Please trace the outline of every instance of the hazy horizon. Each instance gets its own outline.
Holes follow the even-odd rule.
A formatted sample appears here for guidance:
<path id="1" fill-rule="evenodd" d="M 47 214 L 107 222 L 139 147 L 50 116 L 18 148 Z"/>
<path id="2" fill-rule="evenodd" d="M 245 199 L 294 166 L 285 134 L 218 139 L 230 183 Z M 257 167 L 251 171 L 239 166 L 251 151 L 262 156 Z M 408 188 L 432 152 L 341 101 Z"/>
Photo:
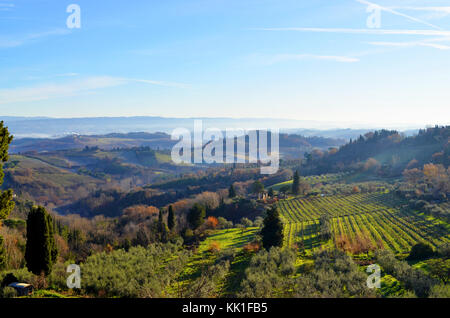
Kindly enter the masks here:
<path id="1" fill-rule="evenodd" d="M 160 132 L 171 134 L 176 128 L 186 128 L 192 132 L 195 120 L 201 120 L 203 128 L 216 128 L 224 131 L 237 128 L 248 130 L 260 129 L 264 130 L 271 129 L 279 129 L 280 133 L 298 134 L 306 136 L 314 136 L 346 139 L 355 138 L 367 132 L 382 129 L 393 129 L 408 135 L 415 134 L 420 129 L 427 128 L 423 126 L 392 126 L 386 125 L 381 127 L 366 125 L 341 125 L 331 122 L 309 121 L 301 121 L 285 119 L 259 118 L 225 118 L 221 117 L 213 118 L 176 118 L 143 116 L 137 117 L 95 117 L 73 118 L 27 117 L 0 117 L 0 120 L 4 120 L 11 133 L 17 138 L 57 138 L 72 135 L 104 135 L 114 133 L 134 133 L 138 132 L 153 133 Z"/>

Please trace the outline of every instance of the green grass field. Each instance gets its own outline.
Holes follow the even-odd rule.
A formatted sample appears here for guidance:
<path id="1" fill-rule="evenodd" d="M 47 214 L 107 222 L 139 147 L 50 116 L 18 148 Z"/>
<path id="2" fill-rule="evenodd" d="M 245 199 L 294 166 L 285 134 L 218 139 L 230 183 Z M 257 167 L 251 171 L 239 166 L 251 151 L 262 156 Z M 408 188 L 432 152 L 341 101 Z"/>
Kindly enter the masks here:
<path id="1" fill-rule="evenodd" d="M 346 174 L 342 173 L 338 174 L 328 174 L 312 176 L 301 177 L 301 179 L 307 182 L 312 185 L 314 185 L 320 183 L 326 183 L 335 182 L 340 180 L 344 178 Z M 278 191 L 284 186 L 292 186 L 292 180 L 287 181 L 283 182 L 267 187 L 269 188 L 273 188 L 273 190 Z"/>
<path id="2" fill-rule="evenodd" d="M 243 247 L 254 239 L 259 229 L 252 227 L 253 228 L 240 229 L 236 228 L 220 230 L 216 231 L 209 236 L 206 240 L 202 241 L 200 245 L 189 261 L 178 279 L 176 284 L 169 289 L 169 295 L 176 296 L 181 287 L 183 289 L 189 288 L 193 281 L 200 276 L 203 270 L 214 262 L 219 253 L 214 253 L 209 250 L 212 243 L 217 243 L 221 251 L 231 249 L 235 251 L 236 255 L 235 259 L 231 264 L 229 272 L 218 288 L 221 289 L 223 294 L 230 294 L 234 292 L 238 286 L 242 277 L 245 268 L 251 256 L 242 254 Z"/>

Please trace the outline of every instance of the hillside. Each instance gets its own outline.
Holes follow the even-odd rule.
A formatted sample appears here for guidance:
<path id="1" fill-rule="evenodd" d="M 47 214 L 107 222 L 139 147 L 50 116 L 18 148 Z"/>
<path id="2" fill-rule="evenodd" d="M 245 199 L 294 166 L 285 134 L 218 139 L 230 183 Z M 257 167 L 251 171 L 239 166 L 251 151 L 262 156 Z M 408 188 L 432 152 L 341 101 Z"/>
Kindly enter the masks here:
<path id="1" fill-rule="evenodd" d="M 97 147 L 101 149 L 107 150 L 143 147 L 148 147 L 154 150 L 170 150 L 178 142 L 171 139 L 171 135 L 164 133 L 155 133 L 134 132 L 125 134 L 119 133 L 114 133 L 103 135 L 71 135 L 60 138 L 18 138 L 14 139 L 10 147 L 12 153 L 43 152 L 74 149 L 82 149 L 86 147 Z M 297 158 L 306 152 L 316 148 L 326 150 L 331 147 L 338 147 L 346 142 L 342 139 L 337 139 L 320 137 L 314 136 L 306 137 L 294 134 L 280 134 L 280 152 L 282 157 L 288 159 Z"/>
<path id="2" fill-rule="evenodd" d="M 85 175 L 74 173 L 66 169 L 55 166 L 40 159 L 17 155 L 11 155 L 5 170 L 5 182 L 4 187 L 13 189 L 15 193 L 23 199 L 29 199 L 46 205 L 51 203 L 57 205 L 77 197 L 81 197 L 88 194 L 89 189 L 93 189 L 102 185 L 104 181 Z"/>
<path id="3" fill-rule="evenodd" d="M 97 147 L 87 148 L 82 149 L 74 149 L 43 152 L 29 152 L 18 155 L 11 155 L 5 166 L 5 181 L 3 188 L 12 188 L 17 195 L 24 199 L 31 200 L 43 205 L 55 207 L 71 203 L 101 189 L 115 188 L 128 190 L 133 187 L 163 180 L 167 177 L 180 172 L 192 171 L 192 168 L 172 165 L 169 153 L 152 150 L 148 148 L 132 148 L 109 150 L 101 150 Z"/>
<path id="4" fill-rule="evenodd" d="M 32 151 L 40 152 L 45 151 L 50 151 L 74 149 L 81 149 L 86 147 L 97 147 L 108 150 L 115 148 L 150 147 L 154 149 L 169 149 L 176 143 L 170 139 L 170 135 L 163 133 L 139 133 L 119 134 L 118 133 L 103 135 L 71 135 L 60 138 L 16 138 L 11 145 L 11 153 L 20 153 Z"/>
<path id="5" fill-rule="evenodd" d="M 444 127 L 437 127 L 420 130 L 418 134 L 414 136 L 407 137 L 395 131 L 382 130 L 368 133 L 363 136 L 361 135 L 357 140 L 353 140 L 337 149 L 332 149 L 328 151 L 321 151 L 315 150 L 305 155 L 305 160 L 303 168 L 303 173 L 308 174 L 321 174 L 345 171 L 366 171 L 375 172 L 380 176 L 400 176 L 404 169 L 408 167 L 420 167 L 427 163 L 443 164 L 447 168 L 450 163 L 450 126 Z"/>

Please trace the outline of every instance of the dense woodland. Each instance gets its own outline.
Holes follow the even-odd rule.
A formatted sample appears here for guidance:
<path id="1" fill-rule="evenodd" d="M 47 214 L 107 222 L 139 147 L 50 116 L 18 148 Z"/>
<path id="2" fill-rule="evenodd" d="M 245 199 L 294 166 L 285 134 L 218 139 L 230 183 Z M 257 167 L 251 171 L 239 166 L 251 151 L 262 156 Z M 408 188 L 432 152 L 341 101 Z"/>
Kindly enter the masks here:
<path id="1" fill-rule="evenodd" d="M 302 169 L 303 173 L 320 174 L 343 171 L 369 171 L 379 176 L 386 177 L 397 177 L 401 175 L 405 168 L 420 167 L 429 163 L 438 164 L 448 168 L 450 161 L 449 157 L 450 153 L 450 148 L 449 137 L 450 131 L 449 127 L 437 127 L 420 130 L 418 134 L 414 136 L 407 137 L 396 131 L 382 130 L 368 133 L 338 148 L 332 148 L 327 151 L 321 151 L 317 149 L 309 153 L 305 154 L 305 160 Z"/>

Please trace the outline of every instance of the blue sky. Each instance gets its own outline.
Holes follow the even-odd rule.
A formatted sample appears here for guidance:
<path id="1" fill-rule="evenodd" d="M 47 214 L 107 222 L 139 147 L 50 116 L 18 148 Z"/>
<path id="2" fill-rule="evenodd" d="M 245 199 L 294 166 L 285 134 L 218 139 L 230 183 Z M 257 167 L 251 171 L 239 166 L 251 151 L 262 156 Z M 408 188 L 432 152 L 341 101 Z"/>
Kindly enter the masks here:
<path id="1" fill-rule="evenodd" d="M 0 115 L 70 117 L 157 115 L 171 117 L 260 117 L 328 121 L 353 124 L 375 124 L 379 126 L 393 124 L 421 125 L 450 123 L 450 1 L 375 0 L 381 11 L 381 28 L 367 28 L 367 20 L 371 13 L 366 11 L 371 4 L 364 0 L 296 0 L 153 0 L 149 1 L 85 0 L 0 0 Z M 81 29 L 68 29 L 66 9 L 72 3 L 81 7 Z"/>

